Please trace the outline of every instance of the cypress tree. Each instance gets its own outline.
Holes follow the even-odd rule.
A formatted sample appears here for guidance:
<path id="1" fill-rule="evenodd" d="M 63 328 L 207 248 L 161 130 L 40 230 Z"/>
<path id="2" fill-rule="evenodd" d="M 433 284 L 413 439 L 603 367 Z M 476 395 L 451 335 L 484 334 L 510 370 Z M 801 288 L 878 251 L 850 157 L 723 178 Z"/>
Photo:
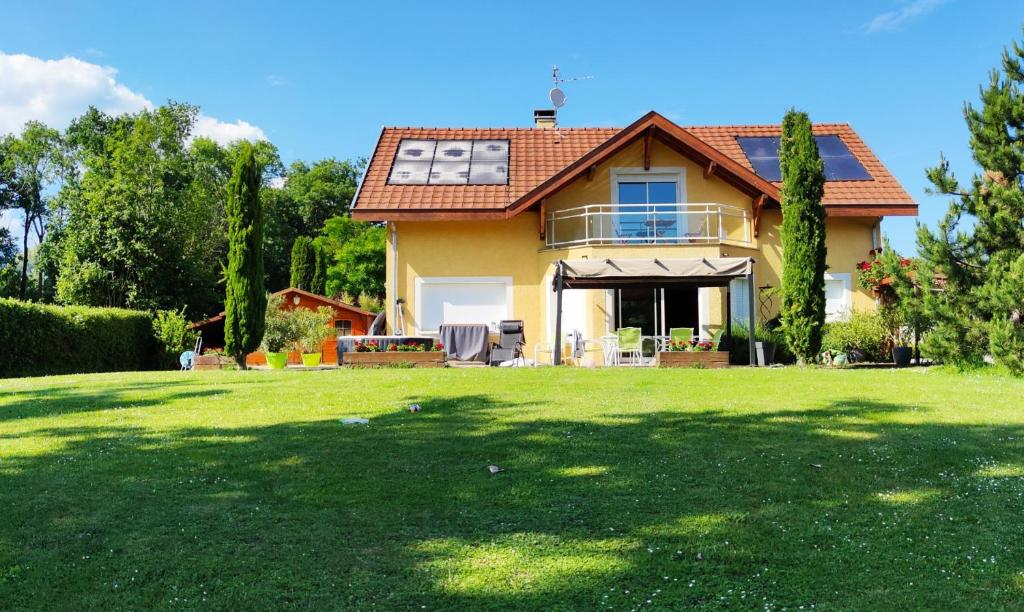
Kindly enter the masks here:
<path id="1" fill-rule="evenodd" d="M 820 349 L 825 316 L 824 278 L 826 254 L 823 198 L 824 182 L 824 165 L 820 158 L 811 123 L 806 113 L 791 110 L 784 116 L 780 149 L 780 162 L 783 184 L 781 188 L 783 268 L 781 295 L 781 314 L 785 335 L 791 349 L 801 364 L 814 361 Z"/>
<path id="2" fill-rule="evenodd" d="M 228 229 L 228 262 L 226 278 L 225 323 L 225 351 L 234 357 L 240 368 L 245 369 L 245 356 L 259 347 L 264 332 L 265 312 L 267 298 L 264 285 L 263 238 L 263 220 L 259 197 L 260 173 L 251 144 L 245 142 L 242 147 L 228 186 L 226 209 Z"/>
<path id="3" fill-rule="evenodd" d="M 1024 48 L 1015 41 L 1002 55 L 1002 70 L 992 70 L 987 86 L 982 87 L 980 109 L 966 103 L 964 109 L 973 157 L 982 172 L 972 176 L 969 185 L 961 185 L 944 159 L 927 173 L 934 192 L 955 196 L 936 231 L 919 224 L 918 243 L 922 261 L 919 268 L 926 312 L 935 325 L 924 341 L 924 349 L 931 357 L 963 366 L 982 364 L 987 354 L 1016 374 L 1024 373 L 1024 128 Z"/>
<path id="4" fill-rule="evenodd" d="M 309 290 L 310 291 L 319 295 L 326 295 L 327 270 L 328 264 L 326 249 L 319 243 L 313 241 L 314 265 L 314 271 Z"/>
<path id="5" fill-rule="evenodd" d="M 312 283 L 315 270 L 315 254 L 313 241 L 305 236 L 299 236 L 294 241 L 291 253 L 291 275 L 290 282 L 291 286 L 305 290 L 311 291 Z"/>

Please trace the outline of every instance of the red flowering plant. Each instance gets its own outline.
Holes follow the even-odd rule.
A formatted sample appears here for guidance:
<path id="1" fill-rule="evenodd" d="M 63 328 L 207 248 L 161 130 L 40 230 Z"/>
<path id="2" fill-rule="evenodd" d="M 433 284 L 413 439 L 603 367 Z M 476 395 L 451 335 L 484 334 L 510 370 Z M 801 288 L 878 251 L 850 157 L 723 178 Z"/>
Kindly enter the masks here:
<path id="1" fill-rule="evenodd" d="M 857 263 L 858 275 L 858 283 L 861 288 L 881 293 L 884 287 L 907 277 L 916 267 L 916 263 L 912 260 L 901 256 L 890 248 L 874 248 L 869 253 L 871 259 Z"/>
<path id="2" fill-rule="evenodd" d="M 889 342 L 894 346 L 908 346 L 913 338 L 918 337 L 930 327 L 924 308 L 917 277 L 918 270 L 917 262 L 901 256 L 886 243 L 883 248 L 871 250 L 872 260 L 858 264 L 858 284 L 863 288 L 873 290 L 879 297 L 879 314 L 886 329 Z"/>
<path id="3" fill-rule="evenodd" d="M 445 350 L 445 347 L 443 343 L 439 342 L 434 342 L 431 350 L 434 351 L 440 352 Z"/>
<path id="4" fill-rule="evenodd" d="M 398 345 L 393 343 L 389 343 L 387 347 L 387 351 L 390 352 L 396 352 L 399 350 Z"/>
<path id="5" fill-rule="evenodd" d="M 711 351 L 713 346 L 711 342 L 706 340 L 696 341 L 691 340 L 691 346 L 690 350 L 696 352 L 706 352 Z"/>
<path id="6" fill-rule="evenodd" d="M 684 341 L 670 340 L 665 346 L 665 350 L 669 352 L 680 352 L 689 350 L 689 341 Z"/>
<path id="7" fill-rule="evenodd" d="M 710 351 L 713 345 L 710 341 L 704 340 L 670 340 L 664 350 L 671 352 L 703 352 Z"/>
<path id="8" fill-rule="evenodd" d="M 377 341 L 373 340 L 367 342 L 357 341 L 353 346 L 353 350 L 356 352 L 380 352 L 381 348 Z"/>

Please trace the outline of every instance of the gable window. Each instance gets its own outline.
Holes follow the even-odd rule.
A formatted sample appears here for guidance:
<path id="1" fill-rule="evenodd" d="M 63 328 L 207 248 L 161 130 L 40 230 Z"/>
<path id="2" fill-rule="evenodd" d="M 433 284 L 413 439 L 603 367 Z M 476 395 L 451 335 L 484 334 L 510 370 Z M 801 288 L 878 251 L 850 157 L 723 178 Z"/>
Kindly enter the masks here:
<path id="1" fill-rule="evenodd" d="M 824 164 L 825 179 L 831 181 L 854 180 L 873 180 L 871 176 L 838 135 L 818 135 L 814 137 Z M 735 137 L 756 174 L 767 180 L 777 182 L 782 180 L 779 155 L 781 137 Z"/>
<path id="2" fill-rule="evenodd" d="M 352 321 L 345 319 L 336 319 L 334 325 L 335 329 L 338 336 L 348 336 L 352 335 Z"/>
<path id="3" fill-rule="evenodd" d="M 388 180 L 388 185 L 508 185 L 508 175 L 510 140 L 437 140 L 403 139 L 399 145 Z"/>

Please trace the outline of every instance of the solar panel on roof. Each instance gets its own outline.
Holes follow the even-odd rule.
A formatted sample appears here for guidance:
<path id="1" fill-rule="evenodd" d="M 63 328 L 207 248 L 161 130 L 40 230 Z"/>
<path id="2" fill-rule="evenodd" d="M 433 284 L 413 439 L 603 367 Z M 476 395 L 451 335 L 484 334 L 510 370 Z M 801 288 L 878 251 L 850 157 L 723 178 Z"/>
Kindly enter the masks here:
<path id="1" fill-rule="evenodd" d="M 392 185 L 508 185 L 509 140 L 439 140 L 403 139 L 399 144 L 388 181 Z"/>
<path id="2" fill-rule="evenodd" d="M 872 180 L 871 176 L 838 135 L 819 135 L 814 137 L 818 146 L 820 156 L 824 162 L 824 173 L 827 181 L 853 180 Z M 782 180 L 779 158 L 780 137 L 736 137 L 737 141 L 757 175 L 767 180 L 775 182 Z"/>

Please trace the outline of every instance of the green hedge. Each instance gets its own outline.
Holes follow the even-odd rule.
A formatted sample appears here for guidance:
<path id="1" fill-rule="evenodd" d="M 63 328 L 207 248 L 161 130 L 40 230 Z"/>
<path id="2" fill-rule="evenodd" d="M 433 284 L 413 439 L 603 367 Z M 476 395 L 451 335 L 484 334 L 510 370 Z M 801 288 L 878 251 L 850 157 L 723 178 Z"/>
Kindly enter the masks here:
<path id="1" fill-rule="evenodd" d="M 154 335 L 153 316 L 146 312 L 109 308 L 98 308 L 75 306 L 63 307 L 21 302 L 9 299 L 0 299 L 0 377 L 24 376 L 113 371 L 145 370 L 157 368 L 163 353 Z"/>

